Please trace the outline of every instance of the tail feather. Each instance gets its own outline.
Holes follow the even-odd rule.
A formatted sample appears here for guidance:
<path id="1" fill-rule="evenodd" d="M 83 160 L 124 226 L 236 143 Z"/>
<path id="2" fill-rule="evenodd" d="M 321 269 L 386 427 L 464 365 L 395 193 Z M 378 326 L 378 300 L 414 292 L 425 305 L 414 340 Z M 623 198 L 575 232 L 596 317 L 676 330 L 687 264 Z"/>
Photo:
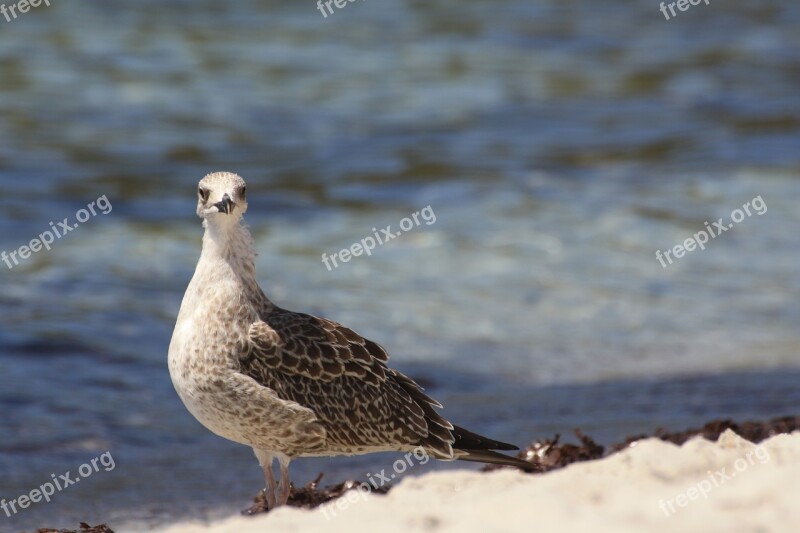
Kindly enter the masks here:
<path id="1" fill-rule="evenodd" d="M 490 450 L 519 450 L 518 446 L 494 440 L 477 434 L 458 426 L 453 426 L 452 432 L 455 439 L 453 446 L 454 448 L 467 451 Z"/>
<path id="2" fill-rule="evenodd" d="M 532 463 L 513 457 L 507 456 L 500 453 L 489 450 L 458 450 L 465 454 L 457 456 L 457 459 L 461 460 L 486 463 L 515 467 L 527 471 L 532 471 L 534 467 Z"/>
<path id="3" fill-rule="evenodd" d="M 472 432 L 458 426 L 454 426 L 452 432 L 455 439 L 453 446 L 457 460 L 461 460 L 488 463 L 507 466 L 511 466 L 525 470 L 532 470 L 532 464 L 517 458 L 504 455 L 493 450 L 518 450 L 517 446 L 488 438 Z"/>

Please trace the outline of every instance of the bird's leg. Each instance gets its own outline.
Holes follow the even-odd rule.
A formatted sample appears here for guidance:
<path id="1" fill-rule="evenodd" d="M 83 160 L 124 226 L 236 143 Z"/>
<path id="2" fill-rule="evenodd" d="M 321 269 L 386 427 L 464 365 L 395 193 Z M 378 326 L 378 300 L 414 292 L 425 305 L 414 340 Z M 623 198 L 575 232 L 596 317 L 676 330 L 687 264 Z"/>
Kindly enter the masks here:
<path id="1" fill-rule="evenodd" d="M 273 458 L 272 453 L 257 449 L 254 449 L 255 454 L 263 471 L 266 484 L 265 494 L 268 507 L 271 510 L 278 506 L 277 489 L 277 485 L 272 468 Z"/>
<path id="2" fill-rule="evenodd" d="M 268 507 L 271 510 L 275 508 L 279 505 L 277 495 L 277 486 L 272 467 L 272 463 L 270 460 L 270 463 L 262 466 L 264 473 L 266 484 L 266 496 Z"/>
<path id="3" fill-rule="evenodd" d="M 291 458 L 282 454 L 277 455 L 279 461 L 281 477 L 280 484 L 280 489 L 277 500 L 279 505 L 285 505 L 289 499 L 291 488 L 288 468 Z"/>

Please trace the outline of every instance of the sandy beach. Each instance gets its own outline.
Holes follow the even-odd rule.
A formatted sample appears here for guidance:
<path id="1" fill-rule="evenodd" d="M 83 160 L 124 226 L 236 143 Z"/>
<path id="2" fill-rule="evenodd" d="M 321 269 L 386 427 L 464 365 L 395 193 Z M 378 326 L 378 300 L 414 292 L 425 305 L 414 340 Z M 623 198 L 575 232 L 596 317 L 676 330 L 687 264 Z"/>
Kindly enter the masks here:
<path id="1" fill-rule="evenodd" d="M 336 501 L 311 511 L 288 507 L 257 517 L 237 517 L 213 524 L 187 523 L 171 526 L 160 533 L 178 533 L 204 531 L 219 533 L 275 531 L 297 532 L 306 531 L 350 532 L 370 524 L 384 531 L 581 531 L 795 531 L 800 519 L 800 432 L 778 435 L 755 445 L 728 430 L 715 443 L 696 436 L 680 447 L 654 438 L 638 441 L 629 448 L 600 460 L 578 463 L 550 473 L 530 475 L 506 469 L 487 473 L 459 471 L 433 473 L 416 478 L 408 477 L 384 497 L 352 491 Z"/>

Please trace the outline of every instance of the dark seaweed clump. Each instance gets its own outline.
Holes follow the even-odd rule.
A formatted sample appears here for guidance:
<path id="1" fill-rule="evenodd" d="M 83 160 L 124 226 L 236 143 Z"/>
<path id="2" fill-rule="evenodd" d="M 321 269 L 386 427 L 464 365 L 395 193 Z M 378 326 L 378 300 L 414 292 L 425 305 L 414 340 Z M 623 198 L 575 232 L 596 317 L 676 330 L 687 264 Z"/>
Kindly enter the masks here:
<path id="1" fill-rule="evenodd" d="M 86 523 L 82 522 L 79 525 L 79 530 L 62 529 L 42 528 L 36 530 L 35 533 L 114 533 L 112 529 L 105 524 L 95 526 L 91 526 Z"/>

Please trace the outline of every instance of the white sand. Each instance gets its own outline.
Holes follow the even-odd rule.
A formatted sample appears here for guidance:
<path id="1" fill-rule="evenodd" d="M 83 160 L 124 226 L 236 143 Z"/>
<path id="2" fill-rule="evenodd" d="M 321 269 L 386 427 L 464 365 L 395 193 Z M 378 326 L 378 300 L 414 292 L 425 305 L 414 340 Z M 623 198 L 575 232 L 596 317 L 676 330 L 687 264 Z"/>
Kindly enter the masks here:
<path id="1" fill-rule="evenodd" d="M 464 471 L 436 472 L 416 478 L 407 477 L 386 496 L 365 495 L 365 500 L 357 493 L 340 498 L 340 509 L 334 501 L 327 514 L 319 509 L 310 511 L 287 507 L 259 517 L 237 517 L 209 525 L 189 523 L 169 527 L 163 533 L 209 532 L 220 533 L 291 532 L 322 531 L 326 533 L 364 531 L 370 528 L 383 532 L 432 531 L 464 532 L 605 531 L 665 531 L 800 532 L 800 432 L 777 436 L 756 446 L 727 431 L 715 444 L 697 437 L 680 447 L 654 439 L 638 442 L 634 447 L 601 460 L 581 463 L 543 475 L 528 475 L 508 470 L 486 474 Z"/>

